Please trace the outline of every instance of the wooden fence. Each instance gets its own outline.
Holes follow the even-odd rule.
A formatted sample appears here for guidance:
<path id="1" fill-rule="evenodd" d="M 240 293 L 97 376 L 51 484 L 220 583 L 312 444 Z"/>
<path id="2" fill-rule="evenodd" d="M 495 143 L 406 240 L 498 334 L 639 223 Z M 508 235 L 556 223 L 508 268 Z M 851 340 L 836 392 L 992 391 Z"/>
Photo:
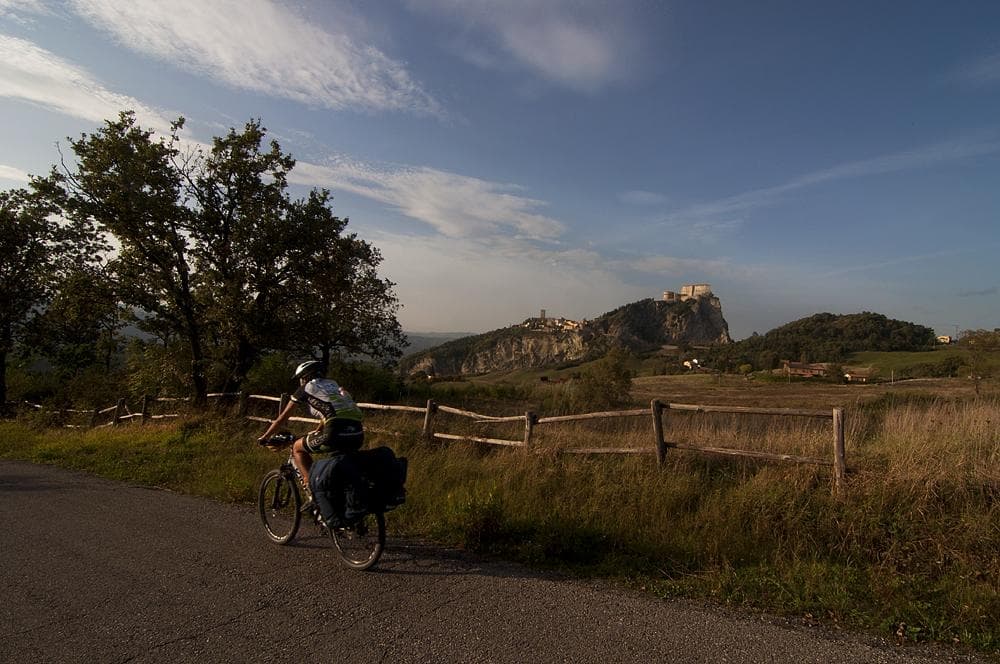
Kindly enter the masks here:
<path id="1" fill-rule="evenodd" d="M 424 407 L 367 403 L 357 403 L 362 410 L 407 412 L 423 416 L 422 434 L 426 440 L 463 441 L 531 450 L 539 427 L 586 420 L 647 417 L 651 420 L 651 440 L 649 446 L 633 447 L 563 448 L 560 453 L 581 454 L 654 454 L 658 464 L 663 465 L 671 449 L 684 450 L 707 454 L 825 466 L 831 466 L 835 491 L 839 492 L 845 487 L 846 469 L 844 409 L 817 410 L 666 403 L 653 399 L 649 408 L 547 417 L 539 417 L 531 410 L 523 415 L 496 417 L 438 404 L 430 399 Z M 832 422 L 831 455 L 823 458 L 672 442 L 667 439 L 670 429 L 670 412 L 716 413 L 828 419 Z M 143 397 L 139 413 L 130 412 L 123 398 L 115 405 L 104 409 L 56 411 L 66 416 L 84 414 L 90 417 L 89 425 L 65 424 L 74 428 L 114 426 L 136 418 L 142 422 L 180 417 L 179 413 L 151 414 L 153 404 L 185 402 L 188 398 Z M 518 439 L 506 439 L 442 432 L 435 429 L 437 413 L 445 413 L 467 418 L 477 423 L 523 423 L 523 436 Z M 284 410 L 290 398 L 288 394 L 277 396 L 242 393 L 212 393 L 207 396 L 211 398 L 236 400 L 238 415 L 252 421 L 271 422 L 272 418 L 249 414 L 251 400 L 274 403 L 275 416 Z M 294 416 L 289 421 L 317 424 L 319 419 Z M 403 433 L 366 426 L 369 431 L 394 435 Z M 102 423 L 98 422 L 102 417 L 111 419 Z M 27 404 L 36 410 L 42 406 Z"/>

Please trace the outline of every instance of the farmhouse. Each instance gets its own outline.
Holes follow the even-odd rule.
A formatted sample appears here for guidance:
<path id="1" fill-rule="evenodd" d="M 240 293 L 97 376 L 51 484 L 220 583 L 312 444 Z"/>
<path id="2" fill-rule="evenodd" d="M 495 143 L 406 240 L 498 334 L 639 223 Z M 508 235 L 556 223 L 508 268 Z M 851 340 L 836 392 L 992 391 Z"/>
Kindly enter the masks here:
<path id="1" fill-rule="evenodd" d="M 822 377 L 828 375 L 831 363 L 814 363 L 794 362 L 787 360 L 782 360 L 783 367 L 779 371 L 789 376 L 812 377 Z"/>
<path id="2" fill-rule="evenodd" d="M 874 368 L 870 367 L 844 367 L 844 377 L 847 382 L 856 383 L 867 383 L 873 380 L 876 372 Z"/>

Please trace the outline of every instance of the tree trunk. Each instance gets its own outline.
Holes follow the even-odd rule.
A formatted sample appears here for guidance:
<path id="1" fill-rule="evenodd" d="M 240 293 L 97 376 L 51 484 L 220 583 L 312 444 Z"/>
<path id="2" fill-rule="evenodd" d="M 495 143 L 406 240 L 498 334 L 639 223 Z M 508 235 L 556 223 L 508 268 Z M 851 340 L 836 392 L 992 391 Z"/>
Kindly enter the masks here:
<path id="1" fill-rule="evenodd" d="M 7 389 L 6 378 L 7 356 L 7 351 L 5 348 L 0 351 L 0 415 L 7 415 Z"/>
<path id="2" fill-rule="evenodd" d="M 238 340 L 236 354 L 235 371 L 232 377 L 233 384 L 232 391 L 239 391 L 245 381 L 246 377 L 257 358 L 258 352 L 256 346 L 242 335 Z"/>
<path id="3" fill-rule="evenodd" d="M 0 329 L 0 415 L 7 415 L 7 386 L 6 379 L 7 359 L 8 355 L 13 349 L 13 339 L 12 326 L 9 320 L 5 320 L 2 324 L 2 329 Z"/>
<path id="4" fill-rule="evenodd" d="M 192 356 L 191 369 L 191 375 L 193 391 L 193 404 L 197 407 L 204 407 L 207 403 L 207 379 L 205 371 L 205 361 L 203 353 L 199 329 L 192 313 L 188 312 L 187 318 L 188 330 L 188 337 Z"/>

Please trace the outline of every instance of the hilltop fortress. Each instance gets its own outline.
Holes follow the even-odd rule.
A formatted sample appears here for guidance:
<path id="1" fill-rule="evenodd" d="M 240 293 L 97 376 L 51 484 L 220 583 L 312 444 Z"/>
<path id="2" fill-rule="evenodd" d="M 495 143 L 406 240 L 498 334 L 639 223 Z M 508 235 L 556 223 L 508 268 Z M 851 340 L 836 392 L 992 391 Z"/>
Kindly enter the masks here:
<path id="1" fill-rule="evenodd" d="M 667 346 L 727 344 L 731 342 L 719 299 L 712 292 L 710 284 L 691 284 L 683 286 L 680 292 L 666 291 L 662 300 L 649 298 L 621 306 L 595 319 L 578 321 L 550 315 L 543 309 L 538 316 L 527 319 L 523 323 L 481 334 L 454 340 L 403 359 L 403 371 L 431 376 L 456 376 L 579 363 L 602 357 L 613 347 L 624 347 L 639 355 L 659 352 Z"/>
<path id="2" fill-rule="evenodd" d="M 687 284 L 682 286 L 679 293 L 671 290 L 665 290 L 662 297 L 663 301 L 670 302 L 685 301 L 691 299 L 703 297 L 709 297 L 713 295 L 711 285 L 703 283 L 704 284 Z"/>
<path id="3" fill-rule="evenodd" d="M 581 321 L 572 320 L 562 317 L 548 317 L 546 310 L 542 309 L 539 317 L 528 318 L 520 324 L 521 328 L 534 331 L 580 331 L 590 322 L 585 319 Z M 668 290 L 663 291 L 662 300 L 667 303 L 682 302 L 704 298 L 714 298 L 711 285 L 706 283 L 699 284 L 686 284 L 682 286 L 679 292 Z"/>

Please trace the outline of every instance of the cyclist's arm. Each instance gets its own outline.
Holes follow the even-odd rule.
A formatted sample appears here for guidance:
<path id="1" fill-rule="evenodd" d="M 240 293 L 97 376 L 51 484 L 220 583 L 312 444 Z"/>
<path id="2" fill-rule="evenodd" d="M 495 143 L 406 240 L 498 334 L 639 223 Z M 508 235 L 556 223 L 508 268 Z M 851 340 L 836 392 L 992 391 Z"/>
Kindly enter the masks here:
<path id="1" fill-rule="evenodd" d="M 271 424 L 266 431 L 260 438 L 262 440 L 271 436 L 288 420 L 296 406 L 295 402 L 289 401 L 285 408 Z"/>

